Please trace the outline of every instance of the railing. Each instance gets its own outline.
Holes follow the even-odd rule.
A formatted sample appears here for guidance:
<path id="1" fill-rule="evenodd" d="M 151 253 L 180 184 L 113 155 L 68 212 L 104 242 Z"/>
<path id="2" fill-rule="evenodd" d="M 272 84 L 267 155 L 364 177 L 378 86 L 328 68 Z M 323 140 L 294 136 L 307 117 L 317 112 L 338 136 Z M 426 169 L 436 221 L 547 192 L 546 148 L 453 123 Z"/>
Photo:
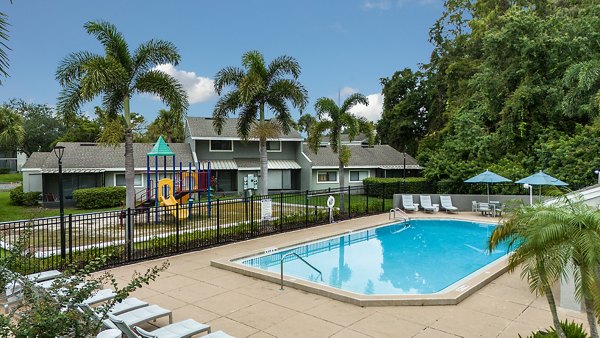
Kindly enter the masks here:
<path id="1" fill-rule="evenodd" d="M 322 272 L 307 261 L 295 252 L 289 252 L 282 257 L 280 261 L 280 276 L 281 290 L 284 290 L 283 286 L 284 268 L 284 262 L 285 258 L 291 256 L 295 256 L 299 259 L 318 273 L 319 273 L 320 278 L 322 282 L 323 281 L 322 274 Z"/>

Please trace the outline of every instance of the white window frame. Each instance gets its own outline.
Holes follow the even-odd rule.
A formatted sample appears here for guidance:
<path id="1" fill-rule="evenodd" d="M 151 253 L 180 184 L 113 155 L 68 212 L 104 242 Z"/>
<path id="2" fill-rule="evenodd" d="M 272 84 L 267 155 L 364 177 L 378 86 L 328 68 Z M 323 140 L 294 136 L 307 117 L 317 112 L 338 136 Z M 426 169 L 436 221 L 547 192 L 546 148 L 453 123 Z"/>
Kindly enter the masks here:
<path id="1" fill-rule="evenodd" d="M 215 140 L 213 141 L 221 141 L 219 142 L 229 141 L 231 144 L 231 150 L 222 150 L 212 149 L 212 144 L 213 140 L 211 140 L 209 140 L 209 152 L 234 152 L 234 144 L 233 140 Z"/>
<path id="2" fill-rule="evenodd" d="M 367 172 L 367 174 L 366 178 L 369 178 L 370 176 L 370 170 L 349 170 L 349 182 L 352 183 L 362 183 L 362 180 L 354 181 L 353 181 L 351 177 L 352 172 Z M 360 178 L 360 173 L 359 176 Z"/>
<path id="3" fill-rule="evenodd" d="M 137 188 L 143 188 L 144 186 L 144 179 L 143 174 L 139 173 L 140 174 L 136 173 L 134 177 L 134 187 Z M 119 186 L 123 187 L 125 185 L 117 185 L 117 177 L 118 175 L 122 175 L 125 176 L 125 174 L 117 173 L 114 176 L 114 186 Z M 138 176 L 138 174 L 141 178 L 141 185 L 135 185 L 135 176 Z"/>
<path id="4" fill-rule="evenodd" d="M 267 141 L 267 152 L 282 152 L 282 142 L 280 140 L 277 140 L 273 141 Z M 268 143 L 271 142 L 278 142 L 279 144 L 279 150 L 269 150 L 268 147 Z"/>
<path id="5" fill-rule="evenodd" d="M 339 183 L 339 172 L 335 170 L 319 170 L 321 171 L 317 171 L 317 184 L 326 184 Z M 322 173 L 328 173 L 331 172 L 335 172 L 336 176 L 336 180 L 334 181 L 319 181 L 319 175 Z"/>

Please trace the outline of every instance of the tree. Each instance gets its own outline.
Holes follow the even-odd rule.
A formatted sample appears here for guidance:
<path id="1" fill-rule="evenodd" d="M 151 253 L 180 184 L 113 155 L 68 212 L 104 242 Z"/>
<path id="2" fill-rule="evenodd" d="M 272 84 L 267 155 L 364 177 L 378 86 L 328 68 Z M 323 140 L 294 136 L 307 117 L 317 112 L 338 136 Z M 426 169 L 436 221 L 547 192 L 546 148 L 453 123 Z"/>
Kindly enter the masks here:
<path id="1" fill-rule="evenodd" d="M 310 131 L 313 125 L 315 125 L 317 121 L 315 117 L 313 115 L 307 114 L 303 114 L 299 119 L 297 123 L 296 124 L 296 129 L 300 132 L 304 132 L 308 133 L 306 139 L 310 139 Z"/>
<path id="2" fill-rule="evenodd" d="M 84 26 L 87 32 L 98 40 L 104 48 L 104 56 L 85 51 L 72 53 L 63 59 L 56 72 L 56 78 L 63 88 L 58 99 L 58 109 L 66 120 L 72 119 L 83 103 L 91 101 L 97 96 L 102 96 L 104 109 L 115 121 L 118 116 L 124 131 L 125 147 L 126 191 L 127 189 L 126 208 L 135 208 L 133 137 L 132 115 L 130 111 L 130 100 L 133 95 L 140 93 L 149 93 L 157 96 L 177 114 L 184 114 L 188 106 L 187 98 L 182 86 L 176 79 L 154 68 L 158 65 L 168 63 L 177 65 L 180 59 L 177 49 L 172 43 L 161 40 L 152 40 L 141 44 L 132 54 L 123 36 L 114 25 L 104 21 L 97 22 L 89 21 Z"/>
<path id="3" fill-rule="evenodd" d="M 0 109 L 0 149 L 13 150 L 18 148 L 23 142 L 25 138 L 25 131 L 22 117 L 16 112 L 3 105 Z"/>
<path id="4" fill-rule="evenodd" d="M 154 141 L 160 136 L 164 137 L 167 143 L 178 142 L 184 142 L 184 124 L 180 114 L 176 114 L 168 110 L 161 109 L 156 119 L 148 126 L 146 135 L 149 140 Z"/>
<path id="5" fill-rule="evenodd" d="M 77 114 L 65 127 L 66 131 L 53 143 L 64 142 L 97 142 L 100 136 L 102 128 L 98 119 L 91 119 L 82 114 Z"/>
<path id="6" fill-rule="evenodd" d="M 540 216 L 546 208 L 540 205 L 532 206 L 522 206 L 513 210 L 508 219 L 496 226 L 489 239 L 489 251 L 493 252 L 501 243 L 508 243 L 509 250 L 515 250 L 509 258 L 509 271 L 514 271 L 517 267 L 522 266 L 521 279 L 527 279 L 531 291 L 540 295 L 545 295 L 552 315 L 553 323 L 559 337 L 566 338 L 561 326 L 556 304 L 552 290 L 552 285 L 560 279 L 566 261 L 563 247 L 548 247 L 547 244 L 537 231 L 544 224 L 540 222 Z"/>
<path id="7" fill-rule="evenodd" d="M 259 142 L 261 184 L 260 182 L 261 194 L 266 195 L 268 191 L 268 173 L 267 140 L 279 137 L 280 132 L 287 134 L 293 125 L 293 121 L 287 104 L 291 103 L 293 107 L 302 111 L 307 103 L 308 99 L 306 90 L 297 80 L 301 71 L 300 65 L 294 58 L 287 56 L 280 56 L 276 58 L 267 66 L 262 54 L 257 51 L 249 51 L 242 56 L 242 65 L 244 69 L 236 67 L 223 68 L 216 74 L 214 86 L 216 92 L 221 95 L 225 87 L 232 86 L 231 90 L 220 97 L 213 111 L 214 127 L 218 134 L 222 132 L 224 124 L 229 114 L 239 113 L 237 132 L 241 139 L 258 138 Z M 265 109 L 270 109 L 274 115 L 274 119 L 268 121 L 265 117 Z"/>
<path id="8" fill-rule="evenodd" d="M 374 136 L 372 123 L 363 118 L 354 116 L 349 110 L 358 104 L 368 105 L 368 99 L 363 95 L 359 93 L 354 93 L 344 100 L 340 108 L 332 99 L 323 97 L 318 99 L 314 106 L 318 121 L 312 128 L 310 132 L 309 146 L 313 152 L 318 153 L 320 146 L 322 137 L 327 131 L 330 145 L 334 153 L 338 154 L 338 172 L 340 189 L 345 186 L 344 166 L 349 162 L 351 155 L 350 149 L 346 146 L 342 145 L 340 137 L 342 131 L 347 133 L 351 142 L 357 134 L 362 133 L 369 139 L 371 145 L 373 142 Z M 340 196 L 340 208 L 343 213 L 345 206 L 343 193 Z"/>
<path id="9" fill-rule="evenodd" d="M 39 151 L 51 151 L 56 141 L 64 131 L 64 127 L 56 117 L 55 111 L 49 106 L 45 104 L 39 104 L 26 102 L 21 99 L 11 99 L 9 102 L 4 104 L 4 107 L 19 114 L 23 122 L 23 127 L 25 131 L 24 137 L 17 146 L 16 149 L 25 153 L 29 156 L 34 152 Z"/>

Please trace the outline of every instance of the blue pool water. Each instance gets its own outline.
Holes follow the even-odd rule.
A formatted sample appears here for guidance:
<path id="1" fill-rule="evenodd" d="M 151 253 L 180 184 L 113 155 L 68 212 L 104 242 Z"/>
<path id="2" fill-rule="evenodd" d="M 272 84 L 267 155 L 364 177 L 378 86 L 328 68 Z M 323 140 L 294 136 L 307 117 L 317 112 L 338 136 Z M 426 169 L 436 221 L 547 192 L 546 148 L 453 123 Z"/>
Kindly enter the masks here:
<path id="1" fill-rule="evenodd" d="M 411 220 L 409 224 L 399 223 L 348 234 L 250 258 L 240 259 L 238 263 L 252 267 L 279 273 L 281 256 L 293 251 L 323 272 L 323 282 L 317 273 L 294 256 L 287 257 L 283 267 L 285 275 L 307 280 L 355 293 L 372 295 L 393 294 L 426 294 L 439 292 L 465 277 L 506 254 L 506 247 L 501 247 L 490 255 L 486 249 L 487 240 L 495 225 L 491 224 L 452 220 Z"/>

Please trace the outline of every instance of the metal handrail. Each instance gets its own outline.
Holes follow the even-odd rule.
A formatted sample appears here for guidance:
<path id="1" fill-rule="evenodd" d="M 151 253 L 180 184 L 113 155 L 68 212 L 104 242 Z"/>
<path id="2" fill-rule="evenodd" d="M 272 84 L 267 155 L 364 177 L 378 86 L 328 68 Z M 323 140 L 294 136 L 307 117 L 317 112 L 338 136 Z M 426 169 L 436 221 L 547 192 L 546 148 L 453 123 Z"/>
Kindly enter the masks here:
<path id="1" fill-rule="evenodd" d="M 392 218 L 392 214 L 394 215 L 394 219 L 396 219 L 396 213 L 399 213 L 405 221 L 410 221 L 410 218 L 408 214 L 402 210 L 398 208 L 392 208 L 394 209 L 390 209 L 388 219 L 390 219 Z"/>
<path id="2" fill-rule="evenodd" d="M 284 255 L 283 255 L 280 261 L 280 276 L 281 289 L 279 290 L 284 290 L 283 287 L 283 267 L 284 261 L 286 257 L 294 255 L 306 264 L 317 272 L 318 272 L 321 280 L 322 282 L 323 280 L 321 271 L 308 262 L 296 253 L 294 252 L 290 252 Z"/>

